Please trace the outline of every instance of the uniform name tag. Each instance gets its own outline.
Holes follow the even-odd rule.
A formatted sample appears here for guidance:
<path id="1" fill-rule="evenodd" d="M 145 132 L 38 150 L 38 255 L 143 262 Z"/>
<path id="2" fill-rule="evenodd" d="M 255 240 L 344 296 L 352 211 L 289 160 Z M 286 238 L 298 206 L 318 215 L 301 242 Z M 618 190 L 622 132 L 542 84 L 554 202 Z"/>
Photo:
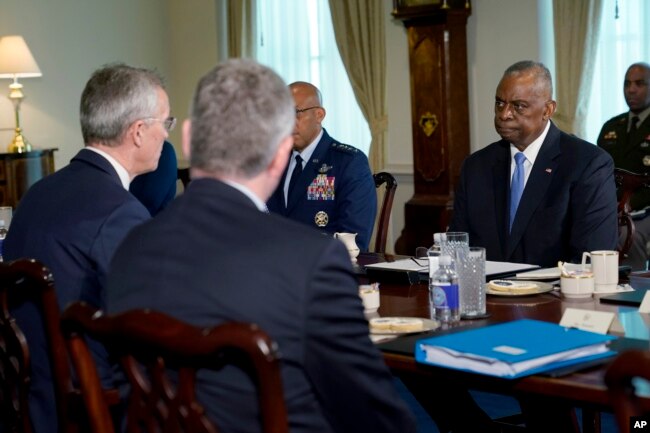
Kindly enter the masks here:
<path id="1" fill-rule="evenodd" d="M 307 189 L 307 200 L 316 200 L 320 201 L 329 200 L 335 200 L 335 177 L 329 177 L 325 174 L 319 174 L 314 179 Z"/>

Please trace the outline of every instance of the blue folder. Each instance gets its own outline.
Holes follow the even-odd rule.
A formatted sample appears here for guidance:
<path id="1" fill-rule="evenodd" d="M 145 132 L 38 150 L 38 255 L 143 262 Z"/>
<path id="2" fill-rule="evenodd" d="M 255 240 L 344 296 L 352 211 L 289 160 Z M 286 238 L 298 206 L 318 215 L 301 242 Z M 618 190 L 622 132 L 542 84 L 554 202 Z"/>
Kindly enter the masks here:
<path id="1" fill-rule="evenodd" d="M 508 378 L 515 378 L 565 367 L 614 355 L 613 351 L 609 350 L 608 342 L 618 337 L 568 328 L 552 323 L 526 319 L 417 340 L 415 347 L 415 357 L 418 362 L 484 374 Z"/>

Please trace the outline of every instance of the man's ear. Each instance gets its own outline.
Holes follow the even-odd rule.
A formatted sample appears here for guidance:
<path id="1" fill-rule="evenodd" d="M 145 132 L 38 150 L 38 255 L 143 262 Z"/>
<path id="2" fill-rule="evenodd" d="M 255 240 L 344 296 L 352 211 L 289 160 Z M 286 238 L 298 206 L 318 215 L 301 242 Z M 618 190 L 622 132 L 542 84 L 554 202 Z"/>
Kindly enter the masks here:
<path id="1" fill-rule="evenodd" d="M 182 150 L 184 158 L 189 162 L 191 154 L 191 119 L 184 119 L 182 126 Z"/>
<path id="2" fill-rule="evenodd" d="M 322 122 L 326 116 L 326 112 L 325 108 L 321 107 L 320 107 L 316 109 L 315 108 L 316 113 L 316 117 L 319 123 L 323 123 Z"/>
<path id="3" fill-rule="evenodd" d="M 268 171 L 271 176 L 276 178 L 280 178 L 283 174 L 285 169 L 288 162 L 289 156 L 293 148 L 293 137 L 290 135 L 281 141 L 275 154 L 268 167 Z"/>
<path id="4" fill-rule="evenodd" d="M 546 102 L 545 106 L 544 115 L 545 119 L 550 119 L 553 115 L 555 113 L 557 104 L 555 100 L 551 100 L 547 102 Z"/>
<path id="5" fill-rule="evenodd" d="M 141 120 L 137 120 L 131 124 L 127 130 L 126 135 L 131 138 L 132 142 L 134 143 L 136 147 L 140 147 L 142 142 L 142 129 L 145 125 L 145 122 Z"/>

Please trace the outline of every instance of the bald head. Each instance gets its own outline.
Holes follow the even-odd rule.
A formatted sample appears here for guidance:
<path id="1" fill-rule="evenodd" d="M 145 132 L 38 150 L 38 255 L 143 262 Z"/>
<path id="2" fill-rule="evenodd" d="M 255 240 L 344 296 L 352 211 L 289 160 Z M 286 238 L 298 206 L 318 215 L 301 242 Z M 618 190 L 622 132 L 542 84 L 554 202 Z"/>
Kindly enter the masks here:
<path id="1" fill-rule="evenodd" d="M 320 91 L 317 87 L 310 83 L 301 81 L 290 83 L 289 88 L 293 94 L 299 94 L 304 95 L 306 101 L 318 106 L 322 106 L 322 95 Z"/>
<path id="2" fill-rule="evenodd" d="M 639 62 L 631 65 L 626 72 L 624 84 L 624 94 L 626 102 L 631 112 L 638 114 L 650 106 L 650 91 L 648 90 L 650 83 L 650 64 L 643 62 Z"/>
<path id="3" fill-rule="evenodd" d="M 289 84 L 289 88 L 292 94 L 294 100 L 296 112 L 296 121 L 293 133 L 294 143 L 294 149 L 300 152 L 312 143 L 317 137 L 321 131 L 322 127 L 322 122 L 325 117 L 326 112 L 322 105 L 322 98 L 321 93 L 317 87 L 310 83 L 300 81 Z"/>

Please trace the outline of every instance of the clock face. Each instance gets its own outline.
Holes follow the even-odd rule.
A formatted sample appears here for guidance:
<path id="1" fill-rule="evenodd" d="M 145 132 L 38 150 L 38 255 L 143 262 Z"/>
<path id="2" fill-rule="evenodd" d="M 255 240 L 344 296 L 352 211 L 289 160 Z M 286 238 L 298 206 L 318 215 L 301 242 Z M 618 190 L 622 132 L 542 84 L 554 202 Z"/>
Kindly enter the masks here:
<path id="1" fill-rule="evenodd" d="M 436 307 L 448 306 L 447 300 L 447 298 L 446 294 L 442 288 L 438 287 L 434 287 L 432 295 L 433 305 Z"/>

